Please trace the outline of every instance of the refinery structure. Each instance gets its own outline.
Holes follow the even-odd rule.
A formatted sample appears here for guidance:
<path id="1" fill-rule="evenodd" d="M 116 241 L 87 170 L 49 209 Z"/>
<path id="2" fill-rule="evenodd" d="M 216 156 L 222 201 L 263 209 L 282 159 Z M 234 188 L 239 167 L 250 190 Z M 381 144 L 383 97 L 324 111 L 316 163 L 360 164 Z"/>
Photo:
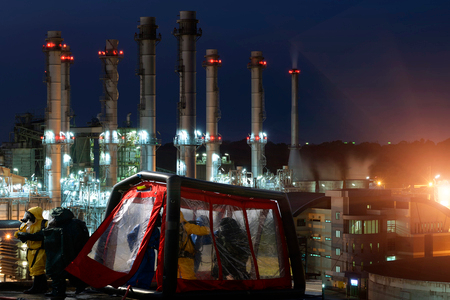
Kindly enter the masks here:
<path id="1" fill-rule="evenodd" d="M 98 52 L 102 71 L 101 81 L 104 93 L 100 97 L 98 118 L 87 127 L 71 127 L 70 88 L 70 68 L 74 61 L 70 46 L 65 43 L 60 31 L 48 31 L 42 50 L 46 59 L 45 82 L 47 86 L 47 104 L 44 117 L 28 113 L 16 116 L 13 141 L 2 144 L 3 159 L 0 185 L 2 209 L 0 213 L 0 219 L 19 219 L 26 208 L 36 204 L 46 209 L 59 206 L 69 207 L 93 229 L 99 225 L 112 187 L 118 182 L 142 170 L 156 171 L 156 152 L 161 143 L 156 134 L 156 47 L 161 39 L 155 17 L 141 17 L 135 37 L 139 58 L 136 73 L 140 81 L 139 123 L 137 128 L 132 128 L 128 119 L 128 126 L 119 128 L 117 118 L 118 89 L 120 61 L 124 56 L 117 39 L 107 39 L 103 50 Z M 273 174 L 265 172 L 266 159 L 265 148 L 268 138 L 262 129 L 265 118 L 265 104 L 263 82 L 263 70 L 268 66 L 261 51 L 251 51 L 247 67 L 250 71 L 251 97 L 251 124 L 247 142 L 251 150 L 251 171 L 239 166 L 222 168 L 231 161 L 220 153 L 222 138 L 219 132 L 220 109 L 219 72 L 222 63 L 218 49 L 207 49 L 202 65 L 206 73 L 206 132 L 198 132 L 196 121 L 196 54 L 196 43 L 202 34 L 195 11 L 180 11 L 178 26 L 172 33 L 177 40 L 178 59 L 175 71 L 179 77 L 179 100 L 177 108 L 177 130 L 172 142 L 177 149 L 176 174 L 198 179 L 197 165 L 204 165 L 205 173 L 202 179 L 229 184 L 284 191 L 315 190 L 301 175 L 298 135 L 298 114 L 297 110 L 299 69 L 292 69 L 291 145 L 289 165 Z M 206 155 L 199 161 L 197 151 L 200 146 L 206 146 Z"/>

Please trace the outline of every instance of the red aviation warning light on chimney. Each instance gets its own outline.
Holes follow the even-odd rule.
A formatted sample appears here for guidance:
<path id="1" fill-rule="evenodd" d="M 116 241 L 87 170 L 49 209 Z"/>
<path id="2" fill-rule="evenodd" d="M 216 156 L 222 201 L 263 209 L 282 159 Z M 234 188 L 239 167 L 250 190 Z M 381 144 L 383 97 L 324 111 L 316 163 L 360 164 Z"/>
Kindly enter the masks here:
<path id="1" fill-rule="evenodd" d="M 98 55 L 101 57 L 114 57 L 114 56 L 118 57 L 123 58 L 124 53 L 123 50 L 117 51 L 119 50 L 106 50 L 106 49 L 103 51 L 98 51 Z"/>

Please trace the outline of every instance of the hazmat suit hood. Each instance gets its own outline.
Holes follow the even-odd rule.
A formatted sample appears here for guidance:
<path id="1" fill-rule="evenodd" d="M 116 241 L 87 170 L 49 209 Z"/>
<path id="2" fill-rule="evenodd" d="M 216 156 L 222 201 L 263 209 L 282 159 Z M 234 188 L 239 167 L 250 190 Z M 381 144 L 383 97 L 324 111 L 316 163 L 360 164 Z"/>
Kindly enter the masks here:
<path id="1" fill-rule="evenodd" d="M 29 209 L 28 212 L 32 213 L 36 219 L 35 223 L 36 222 L 37 222 L 41 220 L 43 220 L 43 209 L 40 207 L 33 207 Z"/>
<path id="2" fill-rule="evenodd" d="M 69 209 L 60 207 L 56 207 L 51 210 L 49 217 L 49 227 L 60 227 L 68 223 L 74 218 L 74 214 Z"/>

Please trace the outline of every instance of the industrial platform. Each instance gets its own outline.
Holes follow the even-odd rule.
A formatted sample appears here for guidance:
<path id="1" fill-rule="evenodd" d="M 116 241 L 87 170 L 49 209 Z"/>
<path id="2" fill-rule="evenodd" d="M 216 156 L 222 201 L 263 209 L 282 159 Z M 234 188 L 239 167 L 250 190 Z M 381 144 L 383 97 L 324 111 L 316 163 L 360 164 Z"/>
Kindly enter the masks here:
<path id="1" fill-rule="evenodd" d="M 48 300 L 53 298 L 44 296 L 44 294 L 24 294 L 23 291 L 27 289 L 31 286 L 31 282 L 29 285 L 25 285 L 22 283 L 15 283 L 8 282 L 4 283 L 0 283 L 0 300 L 44 300 L 44 299 Z M 123 299 L 127 299 L 131 300 L 132 298 L 125 297 L 122 295 L 111 293 L 107 293 L 103 291 L 96 290 L 88 288 L 82 293 L 75 295 L 75 289 L 71 287 L 67 287 L 65 300 L 70 300 L 96 299 L 100 300 L 105 299 L 116 299 L 120 300 Z"/>

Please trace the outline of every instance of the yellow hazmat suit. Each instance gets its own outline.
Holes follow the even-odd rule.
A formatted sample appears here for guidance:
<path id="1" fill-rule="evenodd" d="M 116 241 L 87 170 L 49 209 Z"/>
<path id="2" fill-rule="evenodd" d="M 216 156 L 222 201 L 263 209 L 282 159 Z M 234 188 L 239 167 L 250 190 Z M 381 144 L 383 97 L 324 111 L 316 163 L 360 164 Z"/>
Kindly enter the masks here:
<path id="1" fill-rule="evenodd" d="M 46 256 L 45 251 L 43 247 L 43 241 L 35 241 L 27 240 L 27 260 L 31 276 L 37 276 L 45 274 L 45 270 Z M 33 207 L 28 210 L 36 219 L 34 223 L 24 223 L 14 235 L 17 239 L 19 232 L 31 233 L 35 233 L 41 231 L 42 227 L 43 217 L 43 212 L 42 208 L 38 207 Z M 43 227 L 47 226 L 47 220 Z"/>
<path id="2" fill-rule="evenodd" d="M 200 235 L 198 236 L 207 235 L 211 233 L 208 227 L 192 224 L 186 221 L 181 211 L 180 213 L 180 224 L 182 227 L 183 232 L 180 235 L 180 239 L 179 243 L 180 247 L 180 255 L 178 259 L 178 278 L 187 279 L 196 279 L 194 268 L 194 257 L 195 249 L 190 237 L 191 234 Z"/>

